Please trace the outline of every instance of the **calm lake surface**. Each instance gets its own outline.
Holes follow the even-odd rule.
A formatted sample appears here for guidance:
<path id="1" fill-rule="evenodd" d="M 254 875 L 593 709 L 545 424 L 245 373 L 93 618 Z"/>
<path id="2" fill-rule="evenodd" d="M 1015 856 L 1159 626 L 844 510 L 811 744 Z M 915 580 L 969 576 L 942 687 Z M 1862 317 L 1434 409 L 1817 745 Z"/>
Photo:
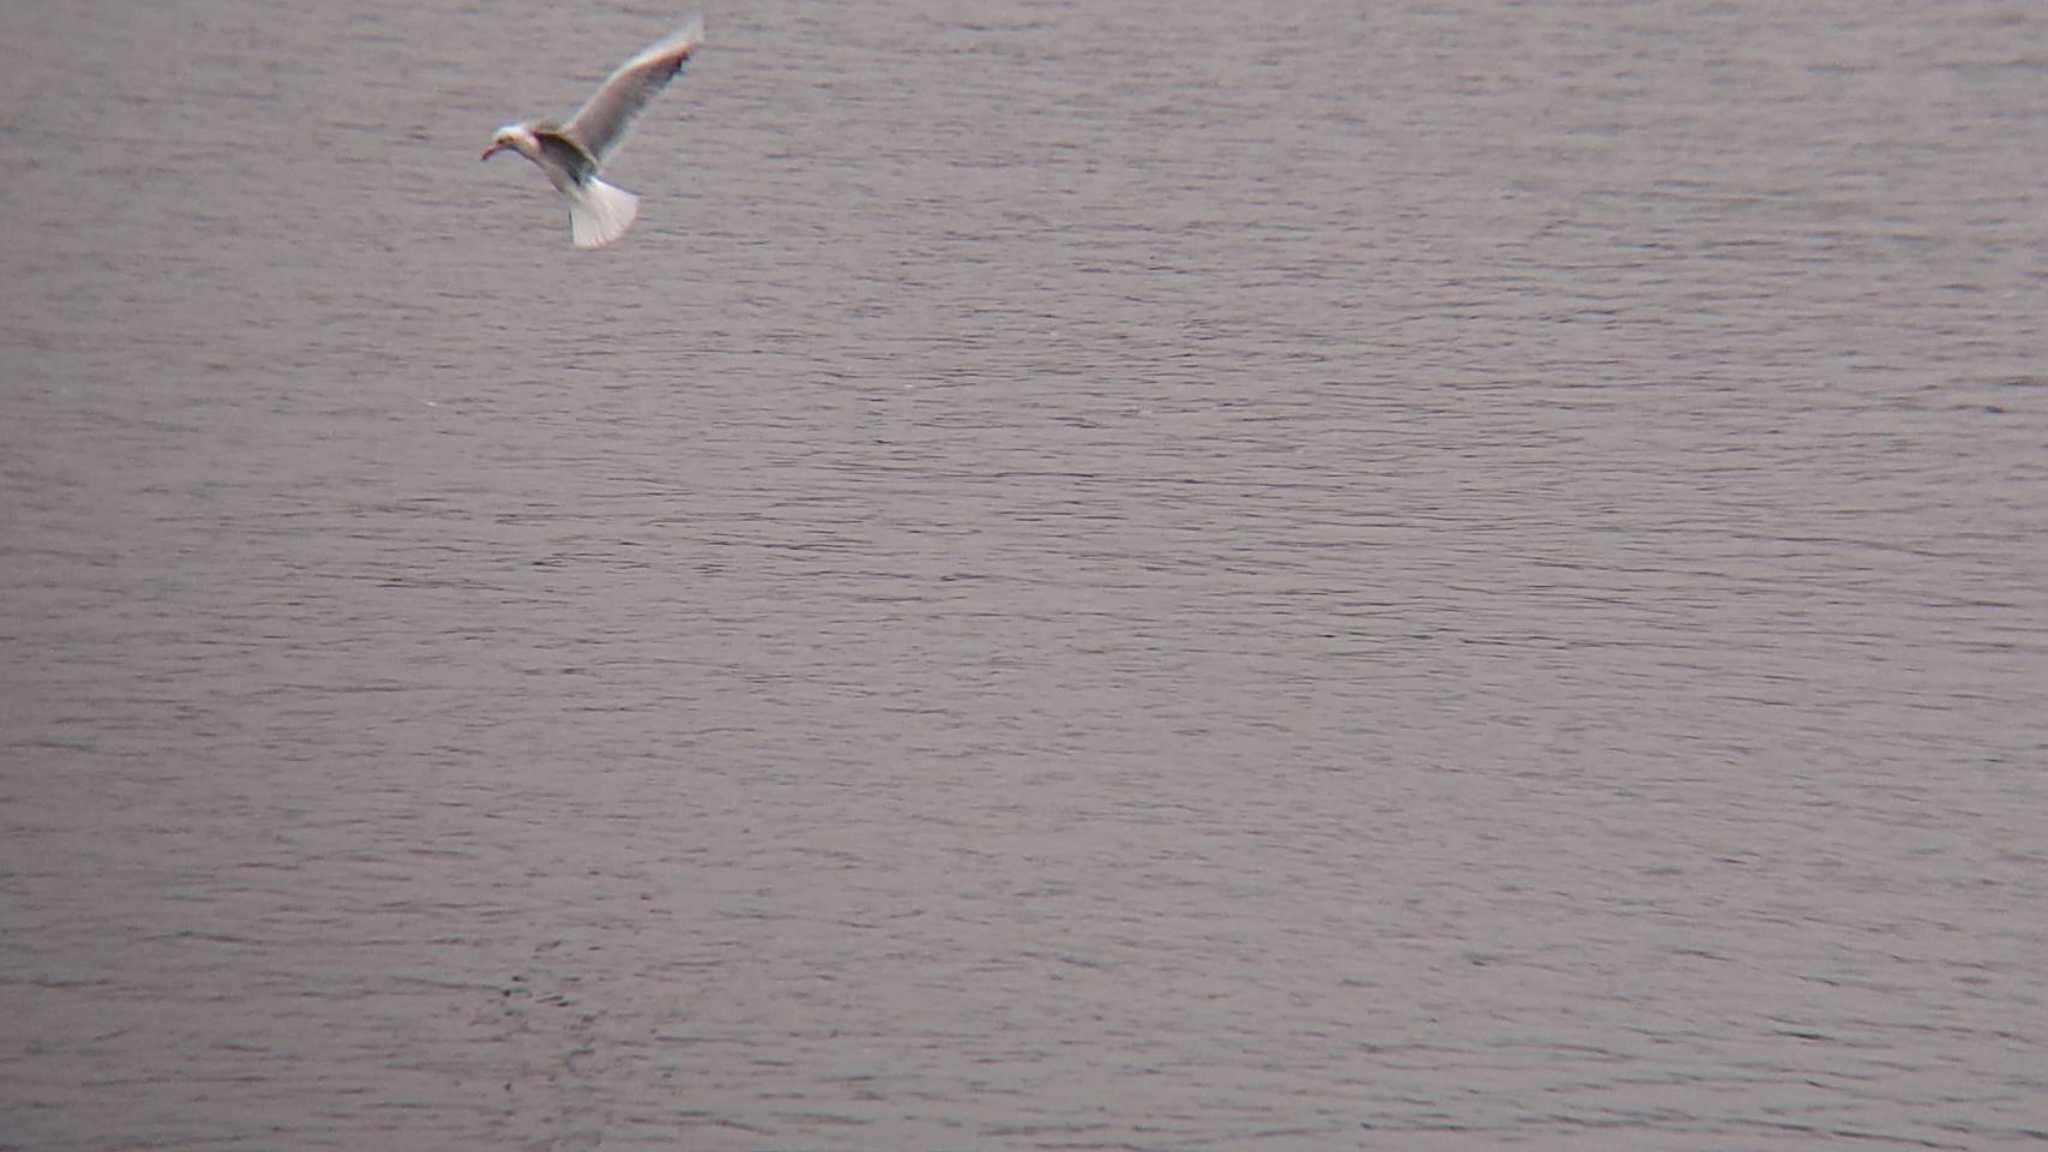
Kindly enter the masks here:
<path id="1" fill-rule="evenodd" d="M 680 20 L 663 4 L 18 0 L 0 14 L 0 1147 L 259 1149 L 1971 1149 L 2048 1144 L 2048 11 L 2036 2 L 1070 2 L 717 5 L 706 51 L 642 121 L 607 173 L 644 198 L 635 232 L 610 251 L 573 251 L 561 202 L 524 161 L 475 159 L 498 124 L 572 110 L 611 66 Z"/>

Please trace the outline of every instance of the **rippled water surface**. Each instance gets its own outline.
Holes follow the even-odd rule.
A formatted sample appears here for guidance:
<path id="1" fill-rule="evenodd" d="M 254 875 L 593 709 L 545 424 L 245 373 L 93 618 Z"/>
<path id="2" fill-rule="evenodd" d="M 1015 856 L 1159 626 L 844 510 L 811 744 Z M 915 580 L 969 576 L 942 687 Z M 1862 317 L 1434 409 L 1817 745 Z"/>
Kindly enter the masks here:
<path id="1" fill-rule="evenodd" d="M 475 158 L 498 123 L 572 109 L 608 67 L 677 20 L 663 5 L 22 1 L 0 16 L 0 1148 L 841 1149 L 1981 1148 L 2048 1144 L 2048 9 L 2015 2 L 965 3 L 716 6 L 708 50 L 641 123 L 610 175 L 644 197 L 639 226 L 614 250 L 575 252 L 560 203 L 528 164 Z"/>

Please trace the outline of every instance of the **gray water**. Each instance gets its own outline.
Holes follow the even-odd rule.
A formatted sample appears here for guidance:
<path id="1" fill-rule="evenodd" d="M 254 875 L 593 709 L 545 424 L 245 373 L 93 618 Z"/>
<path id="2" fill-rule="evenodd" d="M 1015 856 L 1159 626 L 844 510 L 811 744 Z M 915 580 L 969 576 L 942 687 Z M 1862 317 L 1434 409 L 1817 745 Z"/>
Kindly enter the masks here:
<path id="1" fill-rule="evenodd" d="M 559 200 L 523 160 L 475 161 L 497 124 L 572 108 L 609 67 L 677 20 L 664 4 L 20 0 L 0 5 L 0 914 L 0 1147 L 845 1149 L 1980 1148 L 2048 1143 L 2048 10 L 2019 0 L 1672 3 L 768 3 L 710 11 L 711 46 L 645 119 L 609 171 L 644 207 L 620 247 L 576 253 Z"/>

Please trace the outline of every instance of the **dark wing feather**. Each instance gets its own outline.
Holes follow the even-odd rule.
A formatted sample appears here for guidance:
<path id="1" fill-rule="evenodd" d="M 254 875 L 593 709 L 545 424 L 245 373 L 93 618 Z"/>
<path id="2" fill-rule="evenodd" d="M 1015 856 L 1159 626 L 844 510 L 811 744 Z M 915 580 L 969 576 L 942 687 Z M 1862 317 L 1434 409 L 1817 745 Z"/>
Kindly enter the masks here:
<path id="1" fill-rule="evenodd" d="M 678 31 L 657 42 L 617 69 L 567 124 L 564 131 L 583 147 L 592 159 L 599 162 L 619 143 L 633 117 L 681 71 L 703 42 L 702 16 L 694 18 Z"/>
<path id="2" fill-rule="evenodd" d="M 543 127 L 534 129 L 534 135 L 546 160 L 555 165 L 579 186 L 597 168 L 597 161 L 578 140 L 565 134 L 565 130 Z"/>

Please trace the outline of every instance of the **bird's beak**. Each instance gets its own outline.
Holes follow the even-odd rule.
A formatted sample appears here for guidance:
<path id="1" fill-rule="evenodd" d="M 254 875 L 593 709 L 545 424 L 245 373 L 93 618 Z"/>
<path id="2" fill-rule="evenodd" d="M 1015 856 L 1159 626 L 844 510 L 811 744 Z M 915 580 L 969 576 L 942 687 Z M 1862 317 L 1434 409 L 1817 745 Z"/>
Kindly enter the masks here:
<path id="1" fill-rule="evenodd" d="M 499 143 L 494 142 L 491 146 L 484 150 L 480 158 L 482 160 L 487 160 L 502 149 L 503 145 Z"/>

